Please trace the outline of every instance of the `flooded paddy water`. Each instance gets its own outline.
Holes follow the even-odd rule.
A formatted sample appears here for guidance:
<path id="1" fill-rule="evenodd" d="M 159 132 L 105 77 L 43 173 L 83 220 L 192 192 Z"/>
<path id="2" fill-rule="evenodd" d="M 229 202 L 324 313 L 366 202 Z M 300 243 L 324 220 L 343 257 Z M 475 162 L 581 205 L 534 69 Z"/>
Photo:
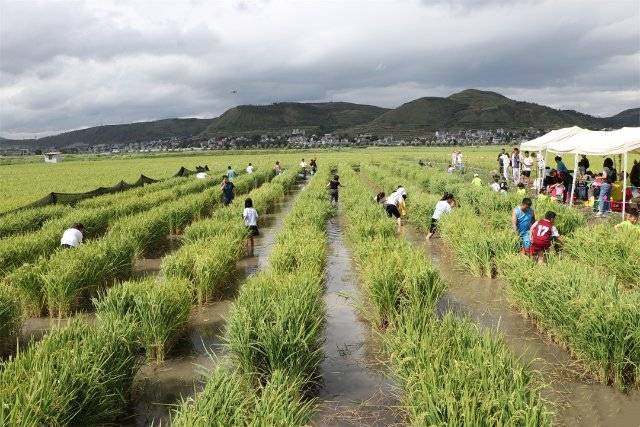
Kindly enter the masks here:
<path id="1" fill-rule="evenodd" d="M 260 236 L 255 237 L 253 254 L 249 254 L 239 261 L 233 278 L 224 292 L 213 301 L 192 310 L 190 321 L 186 332 L 162 364 L 148 363 L 139 370 L 134 381 L 128 415 L 121 420 L 121 425 L 138 426 L 168 424 L 170 412 L 174 405 L 180 401 L 181 397 L 185 398 L 193 395 L 204 387 L 204 372 L 215 365 L 215 360 L 225 354 L 222 338 L 227 315 L 237 293 L 239 285 L 248 277 L 263 268 L 266 264 L 277 233 L 280 229 L 287 213 L 293 204 L 295 196 L 303 186 L 299 185 L 274 206 L 271 213 L 261 215 Z M 138 274 L 147 275 L 159 272 L 159 260 L 148 257 L 141 262 Z M 150 267 L 143 270 L 143 266 Z"/>
<path id="2" fill-rule="evenodd" d="M 405 225 L 402 232 L 407 240 L 424 249 L 447 283 L 447 292 L 438 304 L 438 312 L 452 311 L 461 315 L 468 315 L 484 327 L 501 333 L 510 350 L 540 373 L 542 380 L 546 385 L 542 392 L 543 397 L 552 403 L 555 414 L 555 424 L 567 426 L 640 426 L 640 392 L 632 389 L 627 395 L 612 387 L 591 380 L 578 363 L 562 348 L 536 329 L 535 325 L 515 310 L 507 299 L 505 285 L 498 279 L 480 278 L 469 275 L 456 266 L 455 259 L 439 238 L 428 242 L 423 234 L 411 225 Z"/>
<path id="3" fill-rule="evenodd" d="M 397 423 L 398 415 L 394 412 L 398 405 L 393 384 L 386 378 L 379 360 L 379 350 L 376 338 L 368 323 L 358 317 L 357 307 L 360 303 L 360 298 L 357 277 L 348 248 L 343 239 L 341 217 L 337 216 L 328 222 L 329 254 L 326 270 L 326 290 L 325 299 L 327 314 L 324 349 L 326 358 L 321 365 L 322 385 L 319 391 L 319 410 L 312 423 L 318 426 L 387 426 Z"/>

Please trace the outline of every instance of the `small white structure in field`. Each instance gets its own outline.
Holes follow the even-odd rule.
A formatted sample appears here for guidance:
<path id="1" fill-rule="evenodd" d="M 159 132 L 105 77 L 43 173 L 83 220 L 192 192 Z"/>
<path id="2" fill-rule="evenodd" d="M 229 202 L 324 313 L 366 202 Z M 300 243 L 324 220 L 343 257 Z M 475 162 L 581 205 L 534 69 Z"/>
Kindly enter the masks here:
<path id="1" fill-rule="evenodd" d="M 56 151 L 54 152 L 48 152 L 43 154 L 44 158 L 45 163 L 61 163 L 63 159 L 63 157 L 61 152 Z"/>

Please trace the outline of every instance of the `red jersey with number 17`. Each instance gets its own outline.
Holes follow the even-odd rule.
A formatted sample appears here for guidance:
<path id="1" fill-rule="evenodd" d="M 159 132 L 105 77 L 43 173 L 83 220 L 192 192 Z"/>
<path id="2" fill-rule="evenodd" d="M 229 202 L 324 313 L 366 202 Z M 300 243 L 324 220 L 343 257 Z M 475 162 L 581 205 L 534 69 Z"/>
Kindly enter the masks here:
<path id="1" fill-rule="evenodd" d="M 532 245 L 539 248 L 549 248 L 551 245 L 553 234 L 553 230 L 554 226 L 552 222 L 546 219 L 541 219 L 534 224 L 532 232 Z"/>

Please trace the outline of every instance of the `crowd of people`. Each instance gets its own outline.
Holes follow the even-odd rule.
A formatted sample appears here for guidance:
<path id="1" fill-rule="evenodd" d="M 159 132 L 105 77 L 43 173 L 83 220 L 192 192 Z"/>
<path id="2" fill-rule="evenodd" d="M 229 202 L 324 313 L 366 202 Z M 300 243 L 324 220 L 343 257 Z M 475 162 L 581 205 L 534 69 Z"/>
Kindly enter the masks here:
<path id="1" fill-rule="evenodd" d="M 553 199 L 561 203 L 567 202 L 570 197 L 592 201 L 598 210 L 597 216 L 606 215 L 611 200 L 621 199 L 619 175 L 611 158 L 604 159 L 601 173 L 593 174 L 588 156 L 581 156 L 576 173 L 576 188 L 572 189 L 573 177 L 560 156 L 555 157 L 555 168 L 546 167 L 543 157 L 538 159 L 535 153 L 525 152 L 523 156 L 515 146 L 509 156 L 503 148 L 497 159 L 499 169 L 493 173 L 493 179 L 489 186 L 494 192 L 508 192 L 510 183 L 514 185 L 517 193 L 526 195 L 527 187 L 536 191 L 538 199 Z M 557 214 L 553 211 L 546 212 L 544 216 L 536 220 L 531 197 L 523 197 L 522 202 L 512 210 L 512 229 L 519 236 L 522 253 L 535 257 L 539 262 L 543 262 L 545 253 L 561 238 L 554 224 Z M 639 216 L 640 204 L 636 205 L 640 196 L 640 163 L 635 159 L 629 176 L 631 196 L 631 204 L 623 221 L 615 226 L 616 229 L 636 228 L 640 226 Z M 406 200 L 408 191 L 400 185 L 388 194 L 381 192 L 375 196 L 376 203 L 383 205 L 386 214 L 397 221 L 398 226 L 402 226 L 402 219 L 407 213 Z M 438 230 L 438 221 L 456 207 L 457 203 L 453 194 L 446 192 L 434 207 L 427 239 L 431 239 Z M 253 206 L 252 198 L 246 198 L 242 215 L 250 238 L 251 251 L 253 251 L 253 238 L 258 235 L 258 212 Z M 223 206 L 228 206 L 233 202 L 236 192 L 233 182 L 237 175 L 230 164 L 220 183 Z M 61 248 L 76 248 L 83 242 L 84 226 L 78 223 L 65 230 L 60 241 Z M 334 175 L 327 185 L 330 201 L 335 206 L 338 202 L 341 185 L 338 175 Z M 316 175 L 318 162 L 312 158 L 308 164 L 303 157 L 299 165 L 302 177 L 306 178 L 307 174 Z M 457 151 L 452 154 L 452 162 L 448 169 L 464 171 L 462 152 Z M 483 187 L 482 180 L 476 172 L 471 181 L 472 186 Z M 277 160 L 272 171 L 279 176 L 284 170 Z M 532 177 L 533 165 L 545 172 L 543 176 Z M 254 166 L 249 162 L 244 172 L 254 174 Z M 207 179 L 206 172 L 199 172 L 195 178 Z M 430 162 L 426 163 L 420 160 L 420 166 L 433 166 Z"/>

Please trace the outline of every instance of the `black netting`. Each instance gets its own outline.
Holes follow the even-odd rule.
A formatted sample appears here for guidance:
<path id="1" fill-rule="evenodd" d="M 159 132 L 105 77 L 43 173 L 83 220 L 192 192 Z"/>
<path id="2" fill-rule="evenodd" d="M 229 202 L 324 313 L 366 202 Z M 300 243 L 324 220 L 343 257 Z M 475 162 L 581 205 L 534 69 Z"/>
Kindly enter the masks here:
<path id="1" fill-rule="evenodd" d="M 53 192 L 40 199 L 25 206 L 0 214 L 0 216 L 12 213 L 20 210 L 39 207 L 54 204 L 72 205 L 82 200 L 102 195 L 115 193 L 124 191 L 160 181 L 141 174 L 137 181 L 133 183 L 129 183 L 122 181 L 111 187 L 99 187 L 91 191 L 80 193 L 63 193 Z M 197 165 L 196 172 L 182 167 L 172 177 L 179 177 L 191 175 L 200 172 L 209 170 L 208 165 L 202 166 Z"/>
<path id="2" fill-rule="evenodd" d="M 188 168 L 182 167 L 180 168 L 177 173 L 172 176 L 176 177 L 180 177 L 192 175 L 201 172 L 208 172 L 209 170 L 208 165 L 203 166 L 197 165 L 195 171 L 187 169 Z"/>

